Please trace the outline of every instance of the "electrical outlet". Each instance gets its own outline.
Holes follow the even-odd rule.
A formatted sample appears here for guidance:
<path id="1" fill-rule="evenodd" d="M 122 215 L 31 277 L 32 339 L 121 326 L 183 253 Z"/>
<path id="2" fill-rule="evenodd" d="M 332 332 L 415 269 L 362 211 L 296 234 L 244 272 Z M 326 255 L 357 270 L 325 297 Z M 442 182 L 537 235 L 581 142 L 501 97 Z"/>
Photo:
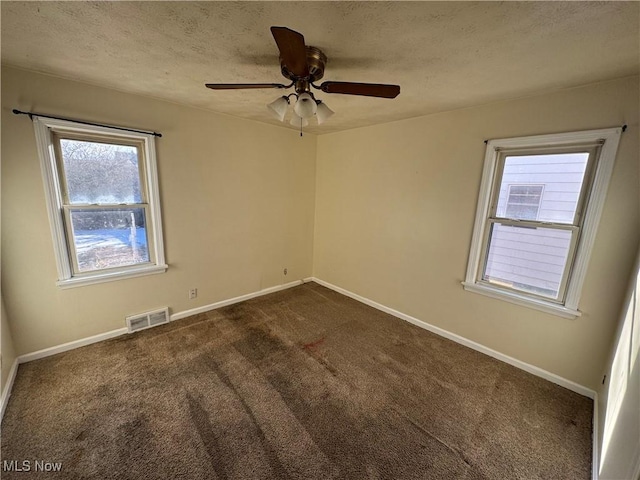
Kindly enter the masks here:
<path id="1" fill-rule="evenodd" d="M 193 288 L 189 290 L 189 299 L 193 299 L 197 298 L 197 288 Z"/>
<path id="2" fill-rule="evenodd" d="M 283 273 L 285 276 L 287 275 L 288 271 L 288 269 L 286 268 L 284 268 Z"/>

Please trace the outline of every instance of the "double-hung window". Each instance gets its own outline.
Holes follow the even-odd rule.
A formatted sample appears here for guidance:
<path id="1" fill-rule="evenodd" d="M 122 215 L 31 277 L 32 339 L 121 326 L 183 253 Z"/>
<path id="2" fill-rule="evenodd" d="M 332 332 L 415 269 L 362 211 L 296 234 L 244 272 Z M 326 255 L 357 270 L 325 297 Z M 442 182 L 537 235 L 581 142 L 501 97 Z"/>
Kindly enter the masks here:
<path id="1" fill-rule="evenodd" d="M 482 182 L 466 279 L 463 283 L 465 289 L 570 318 L 579 316 L 578 301 L 615 157 L 621 128 L 488 141 Z"/>
<path id="2" fill-rule="evenodd" d="M 150 134 L 132 132 L 106 127 L 91 126 L 36 116 L 34 119 L 58 271 L 58 285 L 63 286 L 82 285 L 165 271 L 161 219 L 156 168 L 154 137 Z"/>

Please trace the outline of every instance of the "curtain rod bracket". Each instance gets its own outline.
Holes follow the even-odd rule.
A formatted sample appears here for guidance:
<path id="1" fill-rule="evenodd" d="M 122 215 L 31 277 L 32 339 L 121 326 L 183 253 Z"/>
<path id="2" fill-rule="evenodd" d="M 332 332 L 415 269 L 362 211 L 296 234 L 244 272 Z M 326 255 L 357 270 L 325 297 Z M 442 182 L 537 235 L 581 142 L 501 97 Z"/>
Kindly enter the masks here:
<path id="1" fill-rule="evenodd" d="M 12 112 L 17 115 L 27 115 L 32 121 L 34 115 L 42 117 L 68 121 L 76 123 L 94 126 L 104 127 L 111 128 L 119 130 L 128 131 L 138 133 L 149 134 L 158 137 L 162 137 L 162 134 L 155 132 L 146 131 L 108 125 L 84 121 L 62 117 L 41 114 L 33 112 L 27 112 L 21 111 L 17 109 L 13 109 Z"/>

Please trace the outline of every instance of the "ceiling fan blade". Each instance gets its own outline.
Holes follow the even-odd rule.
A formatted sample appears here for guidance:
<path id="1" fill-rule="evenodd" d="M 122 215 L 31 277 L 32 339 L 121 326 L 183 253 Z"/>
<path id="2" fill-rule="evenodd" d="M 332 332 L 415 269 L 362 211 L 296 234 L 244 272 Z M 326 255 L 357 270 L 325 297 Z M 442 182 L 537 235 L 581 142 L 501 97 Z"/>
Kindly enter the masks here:
<path id="1" fill-rule="evenodd" d="M 282 84 L 272 83 L 241 84 L 221 84 L 209 83 L 204 85 L 207 86 L 205 87 L 215 90 L 243 89 L 252 89 L 275 88 L 286 88 L 286 86 Z"/>
<path id="2" fill-rule="evenodd" d="M 305 43 L 303 35 L 288 28 L 282 27 L 272 26 L 271 29 L 272 34 L 280 52 L 280 58 L 282 63 L 286 66 L 289 71 L 298 77 L 303 78 L 309 76 Z"/>
<path id="3" fill-rule="evenodd" d="M 332 93 L 367 96 L 387 98 L 394 98 L 398 96 L 400 92 L 400 85 L 377 84 L 346 82 L 327 81 L 322 83 L 319 88 L 326 93 Z"/>

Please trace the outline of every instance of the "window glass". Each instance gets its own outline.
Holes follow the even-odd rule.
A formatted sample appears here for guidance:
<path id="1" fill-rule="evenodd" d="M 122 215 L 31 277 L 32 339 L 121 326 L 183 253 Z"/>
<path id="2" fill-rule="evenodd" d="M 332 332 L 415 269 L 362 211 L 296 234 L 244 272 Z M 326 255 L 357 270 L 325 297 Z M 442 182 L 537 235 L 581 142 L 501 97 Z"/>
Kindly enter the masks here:
<path id="1" fill-rule="evenodd" d="M 554 299 L 559 296 L 562 280 L 571 246 L 572 231 L 568 230 L 538 227 L 525 227 L 492 223 L 487 257 L 484 272 L 482 279 L 496 285 L 508 287 Z"/>
<path id="2" fill-rule="evenodd" d="M 77 258 L 77 267 L 80 272 L 125 266 L 149 262 L 148 243 L 144 208 L 98 209 L 73 209 L 69 210 L 72 226 L 73 240 Z"/>
<path id="3" fill-rule="evenodd" d="M 69 203 L 73 205 L 84 204 L 107 204 L 142 203 L 138 150 L 135 146 L 104 143 L 62 138 L 60 142 L 66 188 Z"/>
<path id="4" fill-rule="evenodd" d="M 568 224 L 573 224 L 582 189 L 589 156 L 588 152 L 583 153 L 561 153 L 541 155 L 510 155 L 505 157 L 496 211 L 496 216 L 500 218 L 509 218 Z"/>

